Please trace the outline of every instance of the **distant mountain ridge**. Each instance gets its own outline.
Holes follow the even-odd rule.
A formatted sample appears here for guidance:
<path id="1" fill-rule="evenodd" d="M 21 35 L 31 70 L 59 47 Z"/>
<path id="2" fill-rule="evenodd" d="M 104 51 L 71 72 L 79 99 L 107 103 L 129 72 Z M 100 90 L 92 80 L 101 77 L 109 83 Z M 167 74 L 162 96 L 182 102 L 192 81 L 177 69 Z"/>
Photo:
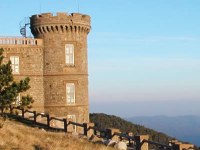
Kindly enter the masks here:
<path id="1" fill-rule="evenodd" d="M 127 118 L 127 120 L 137 124 L 143 125 L 149 128 L 163 132 L 167 134 L 180 140 L 187 141 L 195 144 L 199 146 L 200 146 L 200 116 L 191 116 L 190 115 L 186 116 L 171 117 L 165 116 L 159 116 L 147 117 L 143 116 L 139 117 L 135 117 Z"/>

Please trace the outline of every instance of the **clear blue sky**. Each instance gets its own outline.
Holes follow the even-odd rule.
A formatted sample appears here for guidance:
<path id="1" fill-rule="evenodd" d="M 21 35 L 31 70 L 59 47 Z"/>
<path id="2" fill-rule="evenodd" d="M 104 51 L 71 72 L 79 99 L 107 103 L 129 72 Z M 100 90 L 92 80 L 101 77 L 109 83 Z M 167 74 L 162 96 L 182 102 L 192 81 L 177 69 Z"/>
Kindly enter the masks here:
<path id="1" fill-rule="evenodd" d="M 79 0 L 2 0 L 0 4 L 0 16 L 1 20 L 0 27 L 0 36 L 19 36 L 19 23 L 26 17 L 43 12 L 78 12 L 87 14 L 92 17 L 92 29 L 88 39 L 89 73 L 89 79 L 91 112 L 102 112 L 116 114 L 122 116 L 149 115 L 182 115 L 191 114 L 200 115 L 200 109 L 196 106 L 200 106 L 200 11 L 200 0 L 101 0 L 99 1 Z M 109 108 L 112 104 L 112 109 Z M 107 106 L 102 105 L 107 104 Z"/>

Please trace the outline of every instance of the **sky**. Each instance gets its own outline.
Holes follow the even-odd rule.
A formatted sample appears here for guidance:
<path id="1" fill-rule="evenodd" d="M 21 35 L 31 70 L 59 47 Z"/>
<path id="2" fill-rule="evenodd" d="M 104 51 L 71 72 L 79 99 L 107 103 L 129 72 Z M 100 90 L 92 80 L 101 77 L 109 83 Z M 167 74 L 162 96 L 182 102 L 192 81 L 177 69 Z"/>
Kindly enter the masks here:
<path id="1" fill-rule="evenodd" d="M 124 117 L 164 115 L 172 116 L 183 115 L 200 115 L 200 86 L 200 0 L 99 0 L 101 1 L 78 0 L 1 0 L 0 7 L 0 36 L 20 36 L 19 32 L 20 24 L 24 19 L 29 17 L 34 14 L 50 12 L 66 12 L 70 13 L 77 12 L 90 15 L 92 20 L 91 24 L 92 28 L 88 37 L 89 86 L 90 106 L 90 112 L 100 112 L 117 115 Z"/>

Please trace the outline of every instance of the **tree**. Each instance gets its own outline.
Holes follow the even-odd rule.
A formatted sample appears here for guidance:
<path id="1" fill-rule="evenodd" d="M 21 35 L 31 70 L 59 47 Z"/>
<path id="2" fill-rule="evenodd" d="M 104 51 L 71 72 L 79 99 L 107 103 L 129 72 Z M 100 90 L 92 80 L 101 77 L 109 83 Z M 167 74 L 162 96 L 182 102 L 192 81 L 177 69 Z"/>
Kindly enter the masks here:
<path id="1" fill-rule="evenodd" d="M 27 76 L 25 79 L 21 80 L 18 82 L 14 81 L 14 77 L 13 77 L 11 65 L 11 61 L 7 62 L 8 63 L 3 63 L 3 58 L 4 58 L 3 54 L 3 50 L 4 49 L 0 48 L 0 106 L 1 114 L 3 114 L 5 110 L 6 109 L 7 109 L 14 103 L 16 103 L 17 98 L 19 94 L 19 93 L 27 91 L 30 87 L 29 82 L 30 80 Z M 23 108 L 28 107 L 26 108 L 30 108 L 31 104 L 32 102 L 33 104 L 33 100 L 31 96 L 27 95 L 28 96 L 22 96 L 21 101 L 22 102 L 18 103 L 18 107 Z"/>

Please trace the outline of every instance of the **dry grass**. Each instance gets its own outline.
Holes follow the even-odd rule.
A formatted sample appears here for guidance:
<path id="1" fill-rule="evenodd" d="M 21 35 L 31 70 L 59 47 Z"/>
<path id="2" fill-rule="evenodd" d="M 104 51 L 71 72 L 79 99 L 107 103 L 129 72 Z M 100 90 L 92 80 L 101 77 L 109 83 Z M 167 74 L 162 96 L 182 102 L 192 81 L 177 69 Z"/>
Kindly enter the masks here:
<path id="1" fill-rule="evenodd" d="M 15 121 L 11 121 L 7 120 L 4 124 L 3 128 L 0 128 L 0 150 L 112 150 L 111 148 L 101 145 L 95 144 L 88 142 L 86 139 L 82 138 L 78 138 L 77 136 L 72 136 L 71 134 L 59 133 L 48 132 L 37 128 L 32 128 L 19 123 Z"/>

